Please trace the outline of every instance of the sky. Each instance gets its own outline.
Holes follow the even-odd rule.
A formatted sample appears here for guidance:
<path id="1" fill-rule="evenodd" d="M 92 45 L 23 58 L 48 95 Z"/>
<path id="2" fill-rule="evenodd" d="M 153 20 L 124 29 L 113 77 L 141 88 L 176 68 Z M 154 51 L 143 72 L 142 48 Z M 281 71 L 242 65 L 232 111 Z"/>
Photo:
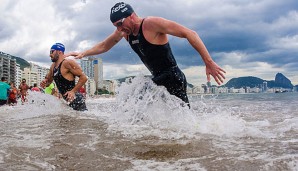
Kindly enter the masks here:
<path id="1" fill-rule="evenodd" d="M 285 0 L 281 1 L 273 0 L 164 0 L 128 0 L 123 1 L 131 5 L 139 17 L 157 16 L 172 20 L 189 28 L 196 31 L 205 44 L 213 60 L 227 72 L 224 84 L 232 78 L 248 76 L 254 76 L 266 80 L 274 80 L 277 73 L 281 73 L 291 80 L 294 85 L 298 85 L 298 0 Z M 90 48 L 97 43 L 102 41 L 116 29 L 109 20 L 111 6 L 120 1 L 108 0 L 1 0 L 0 13 L 0 51 L 10 54 L 47 67 L 51 65 L 49 54 L 50 48 L 54 43 L 59 42 L 64 44 L 67 52 L 75 51 L 79 52 Z M 103 61 L 104 79 L 116 79 L 134 75 L 146 75 L 150 74 L 139 58 L 132 50 L 126 40 L 123 39 L 108 52 L 98 55 Z M 169 41 L 178 65 L 185 74 L 189 83 L 196 85 L 206 83 L 205 66 L 198 52 L 193 49 L 186 39 L 169 36 Z M 212 84 L 216 84 L 212 78 Z"/>

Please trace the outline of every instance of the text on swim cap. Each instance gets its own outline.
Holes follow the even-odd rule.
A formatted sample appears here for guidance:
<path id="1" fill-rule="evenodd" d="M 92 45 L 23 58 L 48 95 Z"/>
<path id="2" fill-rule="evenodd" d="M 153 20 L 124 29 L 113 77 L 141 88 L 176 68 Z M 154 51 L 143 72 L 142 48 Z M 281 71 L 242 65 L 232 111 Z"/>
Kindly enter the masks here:
<path id="1" fill-rule="evenodd" d="M 121 4 L 118 6 L 113 8 L 111 12 L 112 13 L 114 13 L 118 11 L 123 8 L 125 9 L 121 10 L 121 12 L 124 12 L 128 9 L 123 7 L 126 7 L 126 4 Z"/>

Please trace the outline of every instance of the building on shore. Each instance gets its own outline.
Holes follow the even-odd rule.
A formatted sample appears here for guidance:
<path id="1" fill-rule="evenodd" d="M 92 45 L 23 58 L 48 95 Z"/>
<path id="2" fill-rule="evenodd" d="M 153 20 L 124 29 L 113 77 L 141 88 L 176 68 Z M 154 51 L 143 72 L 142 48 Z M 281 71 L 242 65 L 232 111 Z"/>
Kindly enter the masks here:
<path id="1" fill-rule="evenodd" d="M 108 92 L 112 93 L 110 92 L 115 93 L 115 90 L 117 85 L 117 81 L 111 80 L 104 80 L 103 83 L 103 87 L 101 87 L 105 90 L 110 91 Z"/>
<path id="2" fill-rule="evenodd" d="M 39 85 L 49 71 L 49 68 L 43 67 L 33 63 L 30 63 L 30 67 L 24 68 L 24 71 L 22 71 L 22 79 L 26 79 L 26 81 L 29 86 L 33 86 L 36 82 L 38 86 Z"/>
<path id="3" fill-rule="evenodd" d="M 86 81 L 85 86 L 86 92 L 87 94 L 92 96 L 95 95 L 96 90 L 96 86 L 95 81 L 93 78 L 88 78 L 87 83 Z"/>
<path id="4" fill-rule="evenodd" d="M 0 51 L 0 77 L 6 77 L 9 83 L 10 82 L 14 82 L 12 83 L 17 84 L 19 79 L 18 71 L 20 70 L 20 65 L 17 64 L 15 58 L 13 58 L 13 56 Z"/>
<path id="5" fill-rule="evenodd" d="M 93 95 L 95 91 L 101 89 L 102 90 L 106 90 L 110 92 L 115 92 L 116 86 L 117 85 L 115 82 L 115 81 L 108 80 L 104 80 L 103 77 L 103 63 L 101 58 L 93 56 L 90 57 L 86 58 L 85 58 L 81 60 L 81 67 L 83 71 L 86 75 L 90 81 L 88 81 L 89 86 L 86 86 L 86 92 L 87 90 L 88 94 Z M 94 89 L 95 86 L 95 90 Z"/>
<path id="6" fill-rule="evenodd" d="M 95 84 L 96 89 L 102 88 L 103 86 L 103 68 L 102 59 L 94 56 L 90 56 L 90 57 L 82 59 L 81 62 L 81 67 L 83 71 L 89 79 L 93 79 Z"/>
<path id="7" fill-rule="evenodd" d="M 268 90 L 268 85 L 266 81 L 264 81 L 262 87 L 262 92 L 267 92 Z"/>
<path id="8" fill-rule="evenodd" d="M 20 67 L 20 64 L 17 63 L 16 72 L 16 77 L 15 84 L 17 88 L 19 85 L 20 85 L 22 76 L 22 71 Z"/>

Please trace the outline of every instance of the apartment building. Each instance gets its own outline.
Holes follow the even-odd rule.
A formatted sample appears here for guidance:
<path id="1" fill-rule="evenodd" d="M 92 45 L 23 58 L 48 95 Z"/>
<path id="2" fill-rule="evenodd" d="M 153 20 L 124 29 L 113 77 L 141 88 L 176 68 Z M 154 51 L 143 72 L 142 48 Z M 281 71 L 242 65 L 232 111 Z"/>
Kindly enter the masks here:
<path id="1" fill-rule="evenodd" d="M 88 90 L 88 87 L 93 87 L 89 84 L 95 84 L 95 90 L 101 88 L 103 88 L 104 84 L 103 83 L 103 68 L 102 59 L 94 56 L 90 56 L 92 57 L 82 59 L 81 62 L 81 67 L 83 71 L 86 75 L 88 78 L 88 80 L 93 80 L 95 81 L 90 81 L 88 82 L 89 86 L 86 86 L 86 91 L 89 92 L 93 92 L 93 90 Z"/>
<path id="2" fill-rule="evenodd" d="M 46 74 L 49 72 L 49 68 L 43 67 L 38 65 L 31 62 L 30 63 L 30 67 L 26 68 L 25 67 L 23 72 L 22 70 L 22 78 L 26 79 L 27 84 L 30 86 L 33 86 L 35 82 L 36 83 L 39 85 L 41 81 L 45 78 Z"/>
<path id="3" fill-rule="evenodd" d="M 0 51 L 0 77 L 6 77 L 9 83 L 10 82 L 15 82 L 13 83 L 17 84 L 18 76 L 18 70 L 20 70 L 20 66 L 16 63 L 16 60 L 13 56 Z"/>

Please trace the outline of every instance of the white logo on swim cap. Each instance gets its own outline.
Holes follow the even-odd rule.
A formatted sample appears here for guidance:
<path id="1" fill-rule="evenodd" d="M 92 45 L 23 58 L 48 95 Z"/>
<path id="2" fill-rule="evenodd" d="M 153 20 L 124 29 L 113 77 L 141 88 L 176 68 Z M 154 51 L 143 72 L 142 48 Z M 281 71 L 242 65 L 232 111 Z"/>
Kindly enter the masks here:
<path id="1" fill-rule="evenodd" d="M 112 14 L 116 12 L 125 7 L 126 7 L 126 4 L 122 3 L 124 4 L 120 4 L 119 6 L 113 8 L 111 12 Z M 127 10 L 127 9 L 123 11 L 121 12 L 123 12 Z"/>

